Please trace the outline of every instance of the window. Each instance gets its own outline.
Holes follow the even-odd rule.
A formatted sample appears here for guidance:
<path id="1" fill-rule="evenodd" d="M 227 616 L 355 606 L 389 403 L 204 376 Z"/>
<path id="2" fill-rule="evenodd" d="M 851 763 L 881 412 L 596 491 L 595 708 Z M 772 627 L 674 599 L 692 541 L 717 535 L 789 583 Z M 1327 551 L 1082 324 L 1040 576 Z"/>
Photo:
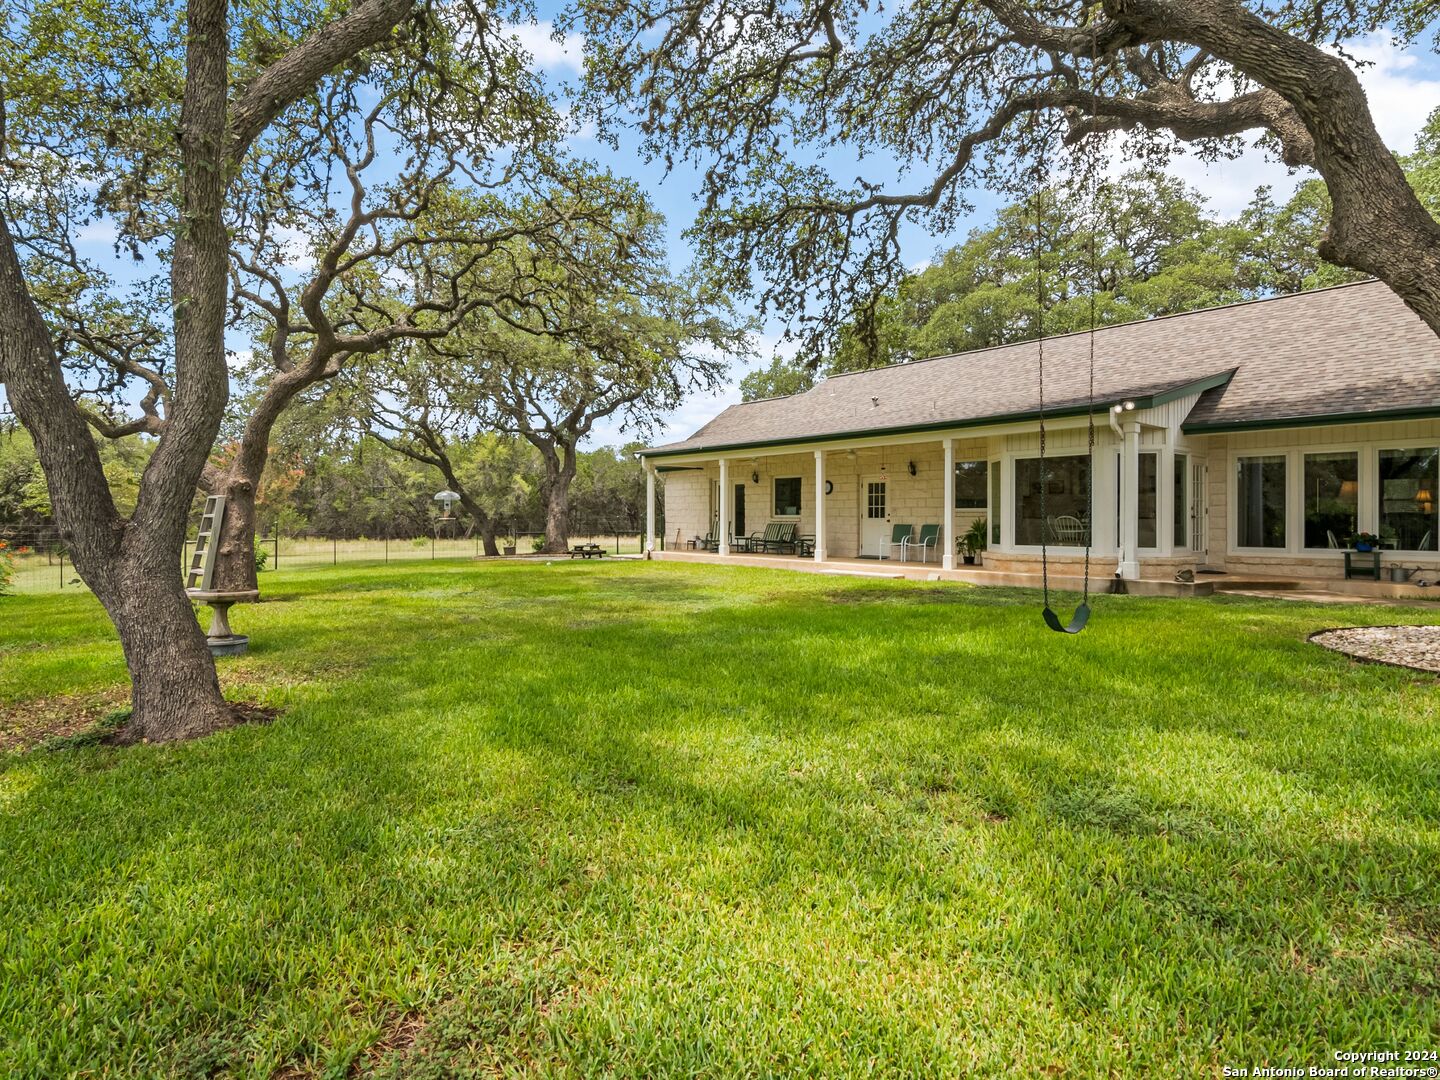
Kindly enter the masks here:
<path id="1" fill-rule="evenodd" d="M 1358 453 L 1308 453 L 1304 457 L 1304 547 L 1312 549 L 1338 548 L 1346 545 L 1356 530 L 1358 506 Z"/>
<path id="2" fill-rule="evenodd" d="M 998 547 L 1001 542 L 1001 514 L 1002 496 L 1001 465 L 999 461 L 991 462 L 990 473 L 991 501 L 988 510 L 990 518 L 991 545 Z"/>
<path id="3" fill-rule="evenodd" d="M 1138 546 L 1142 548 L 1155 548 L 1158 544 L 1158 455 L 1154 453 L 1140 453 L 1139 458 L 1139 494 L 1137 511 L 1138 517 Z"/>
<path id="4" fill-rule="evenodd" d="M 985 509 L 987 504 L 987 461 L 967 461 L 955 463 L 954 505 L 956 509 Z"/>
<path id="5" fill-rule="evenodd" d="M 774 481 L 774 517 L 797 517 L 801 513 L 801 477 L 776 477 Z"/>
<path id="6" fill-rule="evenodd" d="M 1029 458 L 1015 460 L 1016 544 L 1037 546 L 1043 543 L 1083 547 L 1088 543 L 1090 528 L 1090 462 L 1084 455 L 1047 458 L 1043 466 L 1039 459 Z"/>
<path id="7" fill-rule="evenodd" d="M 868 519 L 873 520 L 886 518 L 886 482 L 881 482 L 868 482 L 866 497 L 866 515 Z"/>
<path id="8" fill-rule="evenodd" d="M 1236 539 L 1238 546 L 1256 548 L 1284 548 L 1286 544 L 1286 515 L 1285 500 L 1286 478 L 1286 458 L 1282 455 L 1239 458 L 1237 462 L 1237 516 Z"/>
<path id="9" fill-rule="evenodd" d="M 1437 496 L 1440 492 L 1440 449 L 1428 448 L 1380 450 L 1379 455 L 1379 492 L 1378 523 L 1382 545 L 1404 551 L 1437 551 Z"/>
<path id="10" fill-rule="evenodd" d="M 1176 454 L 1173 461 L 1173 543 L 1176 548 L 1185 548 L 1188 544 L 1189 501 L 1187 497 L 1188 467 L 1188 456 L 1181 454 Z"/>

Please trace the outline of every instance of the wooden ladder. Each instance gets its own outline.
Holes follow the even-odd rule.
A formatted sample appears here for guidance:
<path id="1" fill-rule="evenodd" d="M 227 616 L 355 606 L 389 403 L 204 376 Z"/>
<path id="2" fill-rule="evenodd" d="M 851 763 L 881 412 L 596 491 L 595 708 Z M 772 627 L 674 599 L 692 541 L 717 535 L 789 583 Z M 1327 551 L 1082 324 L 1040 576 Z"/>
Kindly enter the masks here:
<path id="1" fill-rule="evenodd" d="M 186 590 L 210 591 L 212 587 L 217 547 L 215 543 L 223 524 L 225 505 L 225 496 L 207 496 L 186 580 Z"/>

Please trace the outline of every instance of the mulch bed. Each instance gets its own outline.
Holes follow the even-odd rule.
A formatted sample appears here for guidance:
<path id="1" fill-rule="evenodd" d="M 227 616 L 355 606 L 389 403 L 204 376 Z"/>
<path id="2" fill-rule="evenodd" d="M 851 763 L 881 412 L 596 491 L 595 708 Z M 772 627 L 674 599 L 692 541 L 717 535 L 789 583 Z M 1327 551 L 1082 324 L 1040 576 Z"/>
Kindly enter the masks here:
<path id="1" fill-rule="evenodd" d="M 79 745 L 98 744 L 122 746 L 142 741 L 127 733 L 126 717 L 118 714 L 128 713 L 129 689 L 116 688 L 99 694 L 83 695 L 63 695 L 10 704 L 0 704 L 0 753 L 21 752 L 38 748 L 63 749 Z M 254 723 L 267 723 L 278 717 L 278 710 L 250 702 L 231 702 L 232 719 L 217 731 Z"/>
<path id="2" fill-rule="evenodd" d="M 1340 628 L 1318 631 L 1308 639 L 1318 645 L 1363 661 L 1379 663 L 1433 673 L 1440 673 L 1440 626 L 1434 625 L 1414 626 L 1384 626 Z"/>
<path id="3" fill-rule="evenodd" d="M 71 739 L 94 729 L 109 715 L 126 706 L 129 699 L 128 689 L 117 689 L 98 694 L 82 695 L 65 695 L 11 704 L 0 704 L 0 752 L 23 751 L 53 740 Z"/>

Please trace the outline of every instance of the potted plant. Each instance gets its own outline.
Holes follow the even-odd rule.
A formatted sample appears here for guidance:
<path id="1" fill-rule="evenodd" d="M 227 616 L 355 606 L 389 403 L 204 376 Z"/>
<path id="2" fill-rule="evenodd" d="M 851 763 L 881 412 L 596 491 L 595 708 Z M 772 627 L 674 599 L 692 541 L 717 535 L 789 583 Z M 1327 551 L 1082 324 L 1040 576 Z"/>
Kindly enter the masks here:
<path id="1" fill-rule="evenodd" d="M 986 518 L 980 517 L 973 520 L 966 532 L 961 536 L 958 543 L 962 556 L 962 560 L 965 565 L 975 565 L 979 559 L 982 552 L 987 549 L 988 537 L 988 524 Z"/>
<path id="2" fill-rule="evenodd" d="M 1380 538 L 1377 534 L 1361 531 L 1355 533 L 1351 540 L 1356 552 L 1369 552 L 1376 549 L 1380 543 Z"/>

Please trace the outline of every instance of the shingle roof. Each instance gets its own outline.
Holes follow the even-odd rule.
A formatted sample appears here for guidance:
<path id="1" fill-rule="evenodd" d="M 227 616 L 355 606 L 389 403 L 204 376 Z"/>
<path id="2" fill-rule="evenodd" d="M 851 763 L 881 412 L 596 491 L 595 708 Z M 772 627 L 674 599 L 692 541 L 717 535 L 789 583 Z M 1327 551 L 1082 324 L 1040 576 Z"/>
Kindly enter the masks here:
<path id="1" fill-rule="evenodd" d="M 1254 426 L 1377 413 L 1440 413 L 1440 338 L 1383 283 L 1371 281 L 1102 328 L 1094 334 L 1096 406 L 1173 391 L 1234 370 L 1228 382 L 1205 392 L 1186 421 L 1186 429 L 1235 425 Z M 1038 343 L 1031 341 L 828 378 L 804 394 L 733 405 L 686 440 L 651 448 L 660 453 L 752 446 L 929 427 L 955 426 L 1029 416 L 1038 408 Z M 1090 335 L 1076 332 L 1044 341 L 1046 411 L 1075 411 L 1086 407 Z"/>

